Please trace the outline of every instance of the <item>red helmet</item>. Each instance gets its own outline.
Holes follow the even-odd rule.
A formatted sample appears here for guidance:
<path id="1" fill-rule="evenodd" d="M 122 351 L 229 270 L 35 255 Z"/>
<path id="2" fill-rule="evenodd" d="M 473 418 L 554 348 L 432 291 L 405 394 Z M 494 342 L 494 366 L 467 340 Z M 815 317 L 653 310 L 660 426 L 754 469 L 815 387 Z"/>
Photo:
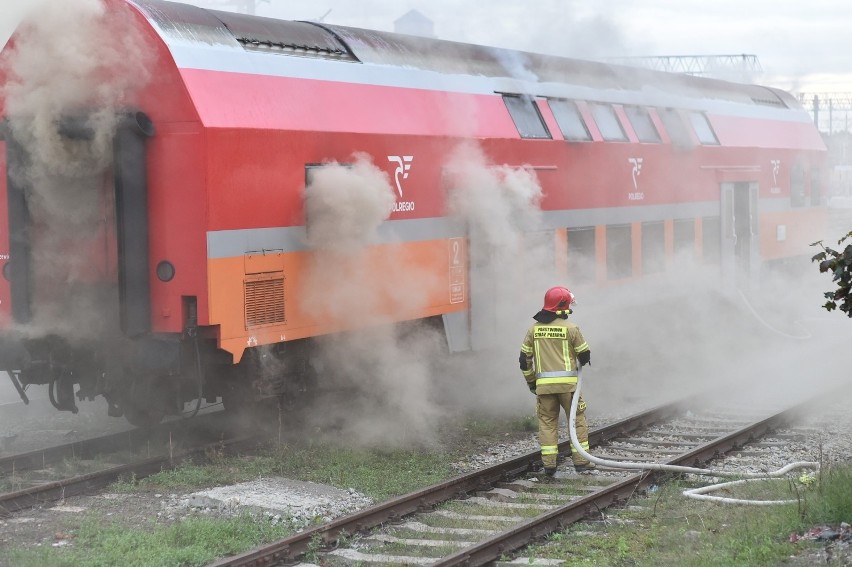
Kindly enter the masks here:
<path id="1" fill-rule="evenodd" d="M 565 287 L 552 287 L 545 293 L 543 310 L 554 312 L 569 310 L 575 299 L 574 295 Z"/>

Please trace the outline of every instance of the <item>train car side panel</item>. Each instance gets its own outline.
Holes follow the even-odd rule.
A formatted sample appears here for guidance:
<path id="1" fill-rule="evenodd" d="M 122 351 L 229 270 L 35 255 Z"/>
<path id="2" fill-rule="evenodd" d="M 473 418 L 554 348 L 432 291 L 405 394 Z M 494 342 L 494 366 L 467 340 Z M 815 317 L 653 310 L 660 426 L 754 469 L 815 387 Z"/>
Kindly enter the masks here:
<path id="1" fill-rule="evenodd" d="M 205 136 L 198 123 L 166 124 L 160 125 L 155 141 L 150 144 L 149 195 L 151 237 L 150 244 L 150 272 L 152 276 L 152 325 L 155 332 L 183 332 L 186 322 L 183 316 L 182 296 L 197 297 L 199 324 L 208 325 L 207 315 L 206 241 L 205 236 L 207 203 L 206 198 Z M 166 281 L 157 276 L 160 264 L 168 261 L 174 268 L 174 275 Z"/>
<path id="2" fill-rule="evenodd" d="M 367 321 L 376 324 L 423 318 L 467 309 L 467 261 L 463 248 L 453 248 L 451 239 L 378 245 L 345 257 L 324 257 L 322 253 L 258 251 L 239 257 L 211 258 L 208 263 L 210 278 L 210 323 L 219 326 L 222 347 L 239 358 L 246 347 L 298 339 L 348 330 Z M 349 288 L 349 295 L 339 290 Z M 348 286 L 341 286 L 340 282 L 350 282 Z"/>

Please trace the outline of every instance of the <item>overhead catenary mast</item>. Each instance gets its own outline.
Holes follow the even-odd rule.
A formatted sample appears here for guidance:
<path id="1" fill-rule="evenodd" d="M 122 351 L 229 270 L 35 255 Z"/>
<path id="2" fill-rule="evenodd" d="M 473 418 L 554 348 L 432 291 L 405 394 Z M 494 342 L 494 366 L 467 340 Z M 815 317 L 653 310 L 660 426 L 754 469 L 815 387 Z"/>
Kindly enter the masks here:
<path id="1" fill-rule="evenodd" d="M 607 62 L 611 63 L 648 68 L 662 71 L 718 78 L 746 83 L 751 82 L 758 76 L 764 72 L 757 56 L 749 54 L 723 54 L 721 55 L 670 55 L 648 56 L 631 56 L 607 58 Z"/>
<path id="2" fill-rule="evenodd" d="M 814 124 L 822 131 L 827 133 L 842 132 L 848 132 L 850 128 L 849 119 L 849 114 L 852 110 L 852 92 L 833 92 L 811 93 L 802 92 L 798 94 L 799 99 L 803 106 L 810 112 L 814 119 Z"/>

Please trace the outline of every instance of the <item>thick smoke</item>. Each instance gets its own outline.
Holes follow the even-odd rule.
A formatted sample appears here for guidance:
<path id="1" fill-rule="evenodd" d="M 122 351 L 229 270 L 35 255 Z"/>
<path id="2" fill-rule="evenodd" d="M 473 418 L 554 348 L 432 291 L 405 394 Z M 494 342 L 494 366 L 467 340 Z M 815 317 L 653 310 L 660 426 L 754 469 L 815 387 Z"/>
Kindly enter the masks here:
<path id="1" fill-rule="evenodd" d="M 390 242 L 376 249 L 369 246 L 379 243 L 379 227 L 389 216 L 396 198 L 387 173 L 375 166 L 366 155 L 356 154 L 351 165 L 332 164 L 313 170 L 306 192 L 305 204 L 308 245 L 314 252 L 302 296 L 302 308 L 329 319 L 341 326 L 384 323 L 400 312 L 414 313 L 423 308 L 428 298 L 428 290 L 434 279 Z"/>
<path id="2" fill-rule="evenodd" d="M 554 274 L 541 266 L 552 266 L 552 253 L 548 247 L 548 233 L 537 232 L 541 223 L 541 212 L 539 208 L 542 192 L 536 173 L 530 168 L 491 164 L 479 146 L 472 143 L 460 144 L 445 168 L 448 191 L 448 208 L 451 215 L 462 220 L 467 225 L 470 249 L 472 300 L 474 310 L 480 309 L 484 317 L 492 316 L 499 324 L 516 318 L 519 299 L 529 290 L 550 280 Z"/>
<path id="3" fill-rule="evenodd" d="M 90 283 L 116 277 L 109 259 L 115 259 L 113 185 L 111 169 L 112 139 L 121 111 L 133 106 L 135 95 L 149 81 L 150 50 L 146 39 L 132 23 L 129 8 L 108 11 L 101 0 L 49 1 L 38 3 L 33 12 L 39 14 L 22 22 L 1 60 L 6 82 L 2 87 L 10 135 L 24 151 L 26 159 L 9 165 L 13 181 L 27 188 L 28 207 L 32 220 L 31 233 L 33 278 L 39 285 L 33 290 L 35 310 L 31 333 L 73 331 L 74 337 L 90 336 L 115 317 L 94 308 L 97 304 L 108 304 L 101 294 L 115 292 L 114 285 L 96 289 Z"/>
<path id="4" fill-rule="evenodd" d="M 516 362 L 521 341 L 532 316 L 540 307 L 540 297 L 549 286 L 559 284 L 553 265 L 553 231 L 542 230 L 541 188 L 536 171 L 529 167 L 493 163 L 476 143 L 462 143 L 453 152 L 444 168 L 449 213 L 467 227 L 470 253 L 470 269 L 471 339 L 474 353 L 454 359 L 451 372 L 453 379 L 446 383 L 447 398 L 467 412 L 523 415 L 532 411 L 533 398 L 529 398 Z"/>
<path id="5" fill-rule="evenodd" d="M 322 393 L 315 406 L 324 408 L 308 424 L 351 442 L 369 445 L 375 444 L 425 442 L 431 441 L 439 414 L 433 395 L 432 362 L 439 357 L 440 344 L 434 331 L 421 325 L 391 325 L 392 318 L 399 313 L 414 315 L 426 306 L 430 291 L 440 282 L 392 242 L 378 242 L 378 228 L 389 216 L 395 197 L 388 175 L 371 163 L 366 155 L 356 155 L 351 165 L 332 163 L 312 171 L 305 197 L 307 237 L 312 252 L 304 287 L 300 290 L 301 308 L 337 328 L 358 327 L 360 331 L 333 335 L 319 341 L 319 351 L 313 362 Z"/>
<path id="6" fill-rule="evenodd" d="M 719 261 L 698 260 L 695 249 L 681 250 L 670 259 L 659 258 L 660 272 L 639 278 L 607 276 L 602 282 L 595 273 L 601 269 L 593 255 L 573 259 L 569 273 L 555 273 L 555 255 L 558 249 L 553 231 L 541 231 L 541 190 L 533 170 L 492 165 L 477 146 L 461 146 L 449 164 L 450 210 L 467 223 L 471 249 L 472 327 L 479 352 L 454 362 L 451 399 L 469 411 L 534 415 L 534 399 L 527 396 L 516 362 L 520 341 L 541 303 L 544 291 L 552 285 L 565 285 L 574 291 L 579 300 L 570 319 L 580 326 L 592 350 L 593 365 L 584 371 L 584 392 L 592 419 L 597 414 L 627 413 L 658 405 L 696 391 L 711 391 L 755 408 L 791 402 L 796 394 L 808 393 L 792 385 L 805 372 L 816 381 L 834 383 L 846 376 L 829 354 L 839 341 L 832 328 L 844 323 L 819 309 L 822 303 L 818 272 L 805 257 L 753 267 L 753 275 L 721 278 Z"/>
<path id="7" fill-rule="evenodd" d="M 369 155 L 356 154 L 351 165 L 332 163 L 312 170 L 310 182 L 306 189 L 305 204 L 309 246 L 313 249 L 327 252 L 342 251 L 344 258 L 348 252 L 364 248 L 376 240 L 379 225 L 388 218 L 395 199 L 387 174 L 372 164 Z"/>
<path id="8" fill-rule="evenodd" d="M 14 49 L 2 60 L 8 80 L 3 87 L 7 116 L 11 119 L 14 136 L 29 149 L 34 173 L 73 175 L 89 170 L 94 165 L 107 166 L 116 110 L 133 104 L 133 95 L 149 80 L 149 57 L 145 38 L 132 25 L 130 12 L 125 10 L 107 12 L 103 0 L 44 1 L 38 8 L 39 17 L 25 20 L 14 37 Z M 68 116 L 85 114 L 85 124 L 92 132 L 93 142 L 85 148 L 69 143 L 61 136 L 57 125 Z"/>

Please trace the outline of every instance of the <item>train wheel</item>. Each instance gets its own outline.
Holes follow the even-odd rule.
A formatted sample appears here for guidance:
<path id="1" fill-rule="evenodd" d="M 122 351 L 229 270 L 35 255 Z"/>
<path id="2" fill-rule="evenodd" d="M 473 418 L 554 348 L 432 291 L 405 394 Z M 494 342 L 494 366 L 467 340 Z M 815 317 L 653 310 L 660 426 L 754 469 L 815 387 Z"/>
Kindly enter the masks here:
<path id="1" fill-rule="evenodd" d="M 143 377 L 136 375 L 131 383 L 128 394 L 122 397 L 119 403 L 126 419 L 133 425 L 140 428 L 147 428 L 159 424 L 166 414 L 170 404 L 174 405 L 174 396 L 168 382 L 163 379 Z"/>
<path id="2" fill-rule="evenodd" d="M 152 407 L 142 408 L 131 405 L 123 405 L 124 416 L 131 425 L 140 428 L 147 428 L 155 426 L 161 422 L 165 415 L 164 408 Z"/>

